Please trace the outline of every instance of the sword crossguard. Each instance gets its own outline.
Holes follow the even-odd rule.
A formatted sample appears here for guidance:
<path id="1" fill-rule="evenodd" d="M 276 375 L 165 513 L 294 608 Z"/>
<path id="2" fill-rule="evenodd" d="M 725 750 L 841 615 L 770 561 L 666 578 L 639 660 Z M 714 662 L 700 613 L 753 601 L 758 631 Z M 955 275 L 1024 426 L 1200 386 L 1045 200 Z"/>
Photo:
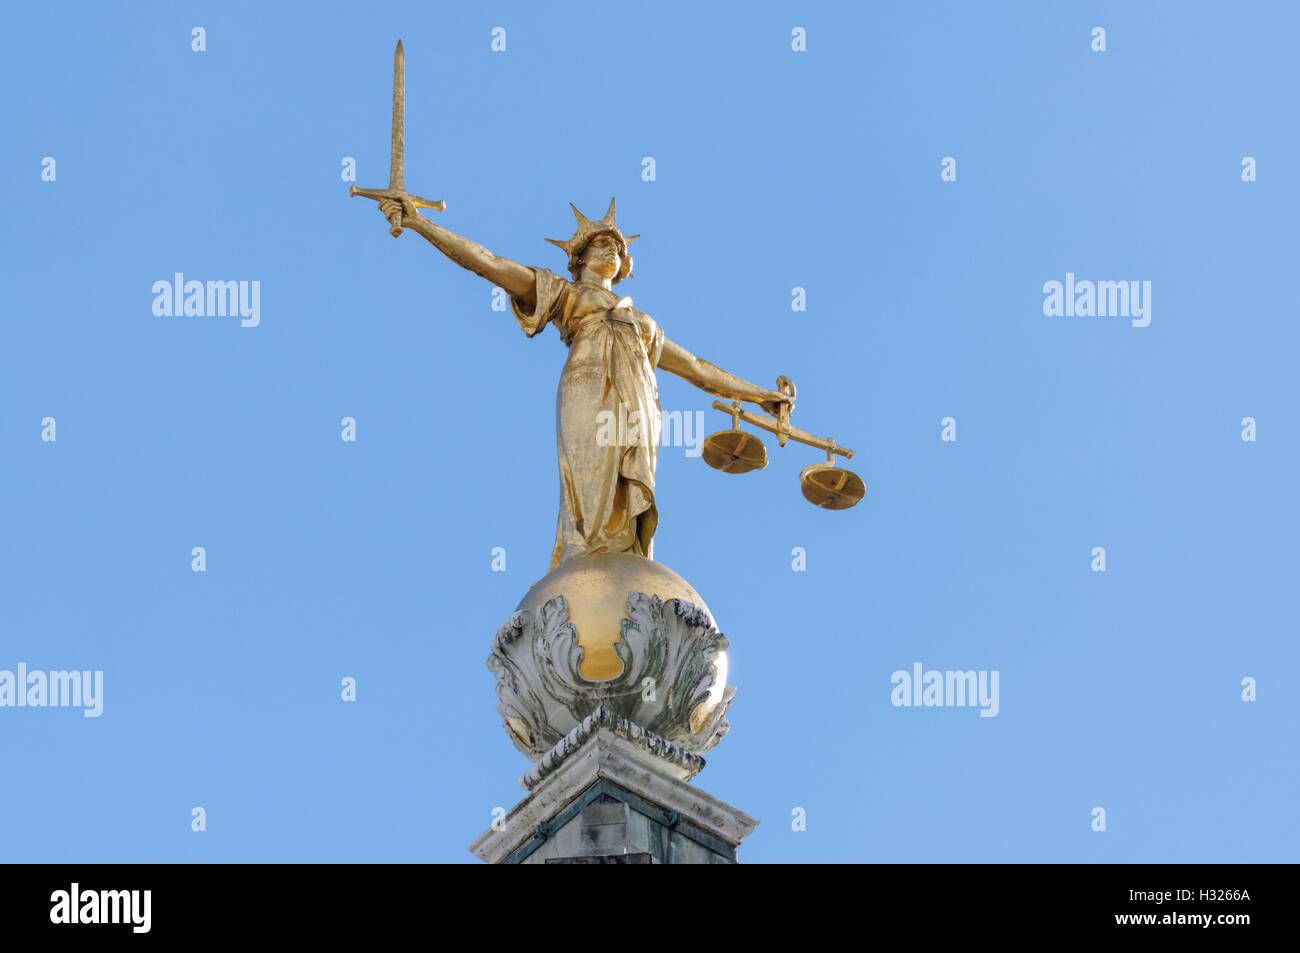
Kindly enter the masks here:
<path id="1" fill-rule="evenodd" d="M 355 186 L 350 186 L 350 197 L 360 196 L 379 201 L 394 199 L 398 200 L 407 199 L 418 208 L 427 208 L 439 211 L 445 211 L 446 206 L 444 201 L 438 200 L 428 200 L 400 189 L 389 189 L 375 190 L 359 188 Z M 402 235 L 401 216 L 400 211 L 388 219 L 390 223 L 390 234 L 395 237 Z"/>

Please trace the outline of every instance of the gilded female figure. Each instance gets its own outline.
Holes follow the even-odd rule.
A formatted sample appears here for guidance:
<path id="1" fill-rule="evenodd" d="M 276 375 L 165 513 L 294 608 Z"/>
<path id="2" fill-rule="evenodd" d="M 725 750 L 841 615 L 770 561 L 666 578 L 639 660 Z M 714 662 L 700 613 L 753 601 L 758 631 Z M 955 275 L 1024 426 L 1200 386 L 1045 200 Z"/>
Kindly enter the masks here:
<path id="1" fill-rule="evenodd" d="M 557 444 L 560 479 L 559 517 L 550 569 L 571 558 L 599 552 L 627 552 L 653 559 L 652 542 L 658 520 L 655 493 L 659 408 L 655 368 L 664 369 L 714 396 L 756 403 L 775 416 L 793 397 L 745 381 L 696 356 L 669 339 L 651 317 L 611 289 L 633 271 L 627 244 L 639 236 L 624 237 L 616 224 L 614 200 L 602 220 L 589 220 L 574 207 L 578 229 L 568 241 L 546 239 L 568 253 L 569 281 L 545 269 L 522 265 L 502 257 L 424 217 L 410 200 L 383 200 L 379 209 L 390 221 L 400 214 L 400 227 L 417 232 L 453 261 L 507 291 L 515 319 L 530 338 L 551 324 L 570 350 L 557 391 Z M 632 421 L 644 438 L 624 444 L 607 439 L 609 420 Z"/>

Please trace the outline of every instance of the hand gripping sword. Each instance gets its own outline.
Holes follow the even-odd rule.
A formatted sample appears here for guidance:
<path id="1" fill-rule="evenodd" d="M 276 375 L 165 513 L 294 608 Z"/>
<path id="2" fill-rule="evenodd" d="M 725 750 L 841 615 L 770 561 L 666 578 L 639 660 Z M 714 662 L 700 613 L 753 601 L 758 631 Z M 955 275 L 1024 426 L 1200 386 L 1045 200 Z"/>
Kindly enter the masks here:
<path id="1" fill-rule="evenodd" d="M 387 189 L 380 190 L 362 189 L 351 185 L 350 196 L 361 196 L 380 201 L 387 199 L 408 199 L 418 208 L 428 208 L 445 211 L 445 202 L 428 200 L 406 192 L 404 185 L 404 51 L 400 39 L 395 49 L 390 168 L 390 183 Z M 402 211 L 397 211 L 390 218 L 390 234 L 395 237 L 402 235 Z"/>

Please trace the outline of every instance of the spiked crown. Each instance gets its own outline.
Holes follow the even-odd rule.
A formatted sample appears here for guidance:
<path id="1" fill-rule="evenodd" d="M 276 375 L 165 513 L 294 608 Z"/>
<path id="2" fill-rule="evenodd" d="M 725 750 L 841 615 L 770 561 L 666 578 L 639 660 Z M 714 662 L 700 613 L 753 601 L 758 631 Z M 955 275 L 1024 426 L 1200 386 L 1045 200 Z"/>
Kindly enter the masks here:
<path id="1" fill-rule="evenodd" d="M 621 261 L 619 272 L 611 280 L 614 285 L 630 275 L 633 263 L 626 247 L 640 235 L 624 236 L 615 222 L 615 199 L 612 198 L 604 219 L 594 221 L 587 218 L 570 202 L 579 227 L 568 241 L 549 239 L 544 240 L 566 251 L 569 257 L 568 269 L 575 278 L 579 275 L 585 249 L 596 236 L 608 233 L 618 241 Z"/>

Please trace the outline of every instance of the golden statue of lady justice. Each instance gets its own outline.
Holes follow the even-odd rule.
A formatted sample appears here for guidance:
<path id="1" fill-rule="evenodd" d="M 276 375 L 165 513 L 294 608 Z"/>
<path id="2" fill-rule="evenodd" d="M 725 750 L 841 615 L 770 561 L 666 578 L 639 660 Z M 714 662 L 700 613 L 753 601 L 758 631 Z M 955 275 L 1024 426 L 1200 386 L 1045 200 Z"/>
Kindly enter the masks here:
<path id="1" fill-rule="evenodd" d="M 419 234 L 454 262 L 508 292 L 514 318 L 530 338 L 552 323 L 569 349 L 557 393 L 557 443 L 560 480 L 559 516 L 550 569 L 576 557 L 596 553 L 630 553 L 653 559 L 652 542 L 659 518 L 654 494 L 658 439 L 643 439 L 628 446 L 600 438 L 610 419 L 642 421 L 643 433 L 658 436 L 659 405 L 655 368 L 667 371 L 718 397 L 755 403 L 781 423 L 775 427 L 738 407 L 715 406 L 766 430 L 826 449 L 832 462 L 836 452 L 850 457 L 852 452 L 787 426 L 795 391 L 786 379 L 778 378 L 778 390 L 765 388 L 733 375 L 669 340 L 654 320 L 612 289 L 633 271 L 628 246 L 639 235 L 624 236 L 616 223 L 613 198 L 603 219 L 589 220 L 572 204 L 578 228 L 568 241 L 545 239 L 568 253 L 569 281 L 543 268 L 520 265 L 423 217 L 419 208 L 446 208 L 404 191 L 404 55 L 400 41 L 396 50 L 390 187 L 384 191 L 352 188 L 351 193 L 376 199 L 394 237 L 407 228 Z M 733 466 L 705 457 L 716 467 L 738 473 L 766 463 L 760 442 L 737 430 L 743 446 L 729 444 L 722 454 Z M 756 450 L 763 455 L 762 463 L 745 460 Z M 854 490 L 839 486 L 841 500 Z"/>

